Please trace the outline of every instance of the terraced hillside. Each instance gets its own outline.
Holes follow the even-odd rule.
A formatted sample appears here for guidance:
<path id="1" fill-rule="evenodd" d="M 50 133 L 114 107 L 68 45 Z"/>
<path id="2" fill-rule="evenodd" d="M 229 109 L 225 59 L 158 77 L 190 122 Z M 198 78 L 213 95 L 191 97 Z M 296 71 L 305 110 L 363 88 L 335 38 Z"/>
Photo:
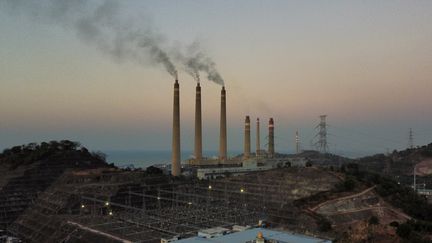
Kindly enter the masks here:
<path id="1" fill-rule="evenodd" d="M 79 147 L 79 144 L 68 141 L 56 142 L 54 141 L 50 143 L 33 144 L 18 146 L 5 150 L 0 156 L 0 171 L 2 174 L 0 182 L 0 229 L 5 229 L 31 204 L 36 200 L 39 194 L 43 192 L 51 185 L 66 171 L 73 168 L 95 168 L 100 167 L 105 168 L 109 167 L 101 158 L 94 156 L 84 148 Z"/>
<path id="2" fill-rule="evenodd" d="M 104 163 L 100 155 L 90 153 L 82 148 L 56 142 L 51 154 L 38 151 L 41 145 L 17 148 L 2 154 L 1 168 L 9 175 L 3 177 L 1 190 L 3 198 L 2 202 L 4 226 L 8 232 L 27 242 L 159 242 L 163 239 L 174 239 L 194 236 L 201 229 L 216 227 L 231 227 L 235 225 L 257 225 L 259 221 L 265 222 L 266 226 L 348 242 L 363 242 L 372 239 L 382 242 L 389 238 L 393 242 L 401 239 L 396 233 L 395 224 L 415 226 L 427 231 L 427 224 L 411 219 L 430 220 L 430 210 L 412 207 L 413 203 L 425 206 L 424 201 L 409 189 L 379 175 L 363 173 L 356 164 L 347 164 L 339 169 L 313 167 L 301 168 L 282 168 L 211 180 L 199 180 L 193 177 L 188 178 L 165 175 L 158 169 L 126 171 L 113 168 Z M 424 239 L 416 236 L 408 239 Z"/>

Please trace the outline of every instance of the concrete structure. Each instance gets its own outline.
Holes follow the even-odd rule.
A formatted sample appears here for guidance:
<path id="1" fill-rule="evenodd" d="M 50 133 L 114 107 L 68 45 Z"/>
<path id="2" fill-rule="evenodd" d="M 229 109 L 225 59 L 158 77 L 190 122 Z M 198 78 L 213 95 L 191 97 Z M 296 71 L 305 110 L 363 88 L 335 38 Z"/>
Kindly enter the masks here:
<path id="1" fill-rule="evenodd" d="M 423 188 L 425 189 L 417 189 L 417 193 L 420 195 L 425 196 L 428 202 L 428 203 L 432 204 L 432 189 L 427 189 Z"/>
<path id="2" fill-rule="evenodd" d="M 274 122 L 273 118 L 270 118 L 269 123 L 269 128 L 268 145 L 268 156 L 271 158 L 273 158 L 275 153 L 274 142 Z"/>
<path id="3" fill-rule="evenodd" d="M 421 195 L 430 196 L 432 197 L 432 189 L 417 189 L 417 193 Z"/>
<path id="4" fill-rule="evenodd" d="M 246 116 L 245 122 L 245 126 L 244 143 L 244 159 L 248 159 L 250 157 L 251 149 L 251 134 L 250 117 L 248 116 Z"/>
<path id="5" fill-rule="evenodd" d="M 229 232 L 229 229 L 221 227 L 214 227 L 216 228 L 211 228 L 198 231 L 198 237 L 206 238 L 208 239 L 216 237 L 219 237 L 224 235 Z"/>
<path id="6" fill-rule="evenodd" d="M 332 241 L 299 234 L 289 232 L 272 230 L 267 229 L 263 228 L 252 228 L 254 229 L 249 229 L 239 232 L 231 233 L 210 238 L 199 237 L 195 237 L 179 240 L 173 242 L 180 243 L 259 243 L 263 242 L 282 243 L 331 243 Z"/>
<path id="7" fill-rule="evenodd" d="M 220 142 L 219 155 L 219 159 L 224 162 L 227 158 L 227 128 L 226 107 L 226 91 L 224 86 L 223 85 L 221 92 L 221 104 L 220 125 Z"/>
<path id="8" fill-rule="evenodd" d="M 308 162 L 308 159 L 303 157 L 292 157 L 294 158 L 290 158 L 289 161 L 290 162 L 292 167 L 306 167 L 306 163 Z"/>
<path id="9" fill-rule="evenodd" d="M 228 175 L 232 176 L 236 176 L 253 172 L 269 170 L 275 167 L 273 165 L 257 166 L 257 161 L 254 159 L 250 159 L 248 160 L 243 161 L 242 166 L 243 167 L 233 167 L 211 168 L 201 168 L 197 169 L 197 175 L 198 179 L 213 179 L 221 177 L 224 177 Z"/>
<path id="10" fill-rule="evenodd" d="M 260 144 L 260 122 L 259 118 L 257 118 L 256 127 L 256 156 L 259 157 L 260 155 L 260 149 L 261 151 Z"/>
<path id="11" fill-rule="evenodd" d="M 173 124 L 172 147 L 172 163 L 171 174 L 174 176 L 179 176 L 181 173 L 181 168 L 180 139 L 180 90 L 177 76 L 175 81 L 174 88 L 174 92 L 173 115 Z"/>
<path id="12" fill-rule="evenodd" d="M 195 115 L 195 146 L 194 155 L 196 160 L 198 161 L 202 160 L 202 123 L 201 102 L 201 87 L 199 82 L 198 81 L 196 88 L 196 94 Z"/>
<path id="13" fill-rule="evenodd" d="M 234 225 L 232 227 L 232 231 L 237 232 L 241 232 L 249 229 L 253 227 L 249 226 L 235 225 Z M 260 221 L 262 221 L 261 219 Z"/>
<path id="14" fill-rule="evenodd" d="M 242 167 L 245 168 L 257 168 L 258 166 L 258 161 L 255 159 L 247 159 L 249 160 L 244 160 L 242 163 Z"/>

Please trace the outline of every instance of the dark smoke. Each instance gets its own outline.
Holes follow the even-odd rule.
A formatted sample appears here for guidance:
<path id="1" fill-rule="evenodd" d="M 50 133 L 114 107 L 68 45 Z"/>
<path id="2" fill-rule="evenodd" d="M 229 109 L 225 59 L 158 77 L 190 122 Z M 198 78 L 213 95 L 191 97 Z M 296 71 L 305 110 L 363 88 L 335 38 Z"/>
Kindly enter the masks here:
<path id="1" fill-rule="evenodd" d="M 197 82 L 200 83 L 200 77 L 199 72 L 196 72 L 194 77 Z"/>
<path id="2" fill-rule="evenodd" d="M 199 73 L 202 72 L 206 73 L 207 79 L 221 85 L 224 85 L 224 81 L 223 79 L 217 70 L 215 62 L 209 57 L 204 54 L 200 48 L 199 43 L 195 42 L 186 49 L 186 54 L 180 53 L 176 53 L 175 57 L 180 61 L 185 68 L 185 71 L 193 77 L 199 82 Z"/>
<path id="3" fill-rule="evenodd" d="M 196 55 L 186 58 L 184 65 L 186 65 L 187 69 L 191 69 L 192 75 L 196 77 L 200 71 L 205 72 L 207 75 L 207 79 L 224 86 L 224 82 L 221 76 L 216 69 L 216 66 L 214 62 L 208 57 L 201 53 L 196 54 Z"/>
<path id="4" fill-rule="evenodd" d="M 24 15 L 34 20 L 44 22 L 50 24 L 54 23 L 71 30 L 77 34 L 79 38 L 90 44 L 94 45 L 103 52 L 119 60 L 127 60 L 142 63 L 150 62 L 153 64 L 162 64 L 168 73 L 175 77 L 176 73 L 176 69 L 170 58 L 162 46 L 163 39 L 161 35 L 154 32 L 150 23 L 142 19 L 122 19 L 119 14 L 120 10 L 119 1 L 56 0 L 0 0 L 0 7 L 14 15 Z"/>

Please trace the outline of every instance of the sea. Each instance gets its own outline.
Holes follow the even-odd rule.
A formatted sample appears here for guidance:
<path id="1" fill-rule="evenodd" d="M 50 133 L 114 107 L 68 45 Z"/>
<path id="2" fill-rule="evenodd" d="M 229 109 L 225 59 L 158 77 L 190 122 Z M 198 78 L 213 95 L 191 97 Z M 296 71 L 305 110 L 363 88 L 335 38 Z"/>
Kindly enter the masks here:
<path id="1" fill-rule="evenodd" d="M 108 157 L 106 159 L 108 163 L 113 163 L 119 167 L 127 167 L 142 168 L 144 169 L 150 166 L 155 165 L 170 164 L 172 154 L 170 150 L 164 151 L 163 150 L 157 151 L 131 150 L 124 151 L 114 150 L 101 151 Z M 193 157 L 193 151 L 181 151 L 181 160 L 184 161 Z M 218 152 L 216 151 L 203 151 L 203 155 L 210 158 L 215 157 L 217 158 Z M 237 155 L 241 153 L 241 151 L 233 151 L 229 152 L 229 156 L 233 156 Z"/>

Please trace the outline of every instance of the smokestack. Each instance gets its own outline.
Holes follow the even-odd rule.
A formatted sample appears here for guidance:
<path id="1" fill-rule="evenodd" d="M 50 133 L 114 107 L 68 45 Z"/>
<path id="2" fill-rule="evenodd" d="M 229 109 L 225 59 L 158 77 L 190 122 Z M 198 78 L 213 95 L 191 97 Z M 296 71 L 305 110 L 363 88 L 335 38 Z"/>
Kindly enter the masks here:
<path id="1" fill-rule="evenodd" d="M 219 159 L 224 162 L 227 158 L 227 130 L 226 111 L 226 93 L 225 86 L 223 86 L 221 92 L 221 107 L 220 126 L 220 146 L 219 150 L 220 154 L 219 155 Z"/>
<path id="2" fill-rule="evenodd" d="M 259 157 L 261 148 L 260 147 L 260 122 L 259 118 L 257 118 L 256 127 L 256 157 Z"/>
<path id="3" fill-rule="evenodd" d="M 251 147 L 251 141 L 250 137 L 251 133 L 250 124 L 250 117 L 248 116 L 246 116 L 245 123 L 245 127 L 244 144 L 244 159 L 248 159 L 250 157 Z"/>
<path id="4" fill-rule="evenodd" d="M 172 165 L 171 172 L 173 176 L 179 176 L 181 173 L 181 168 L 180 139 L 180 108 L 179 85 L 177 76 L 176 74 L 176 78 L 174 86 L 174 92 L 173 115 L 173 129 L 172 152 Z"/>
<path id="5" fill-rule="evenodd" d="M 198 82 L 196 88 L 196 97 L 195 118 L 195 151 L 194 153 L 196 161 L 198 161 L 202 160 L 202 130 L 201 101 L 201 89 L 200 82 Z"/>
<path id="6" fill-rule="evenodd" d="M 270 118 L 269 125 L 269 134 L 268 149 L 268 153 L 270 158 L 273 158 L 275 153 L 274 144 L 274 122 L 273 118 Z"/>

